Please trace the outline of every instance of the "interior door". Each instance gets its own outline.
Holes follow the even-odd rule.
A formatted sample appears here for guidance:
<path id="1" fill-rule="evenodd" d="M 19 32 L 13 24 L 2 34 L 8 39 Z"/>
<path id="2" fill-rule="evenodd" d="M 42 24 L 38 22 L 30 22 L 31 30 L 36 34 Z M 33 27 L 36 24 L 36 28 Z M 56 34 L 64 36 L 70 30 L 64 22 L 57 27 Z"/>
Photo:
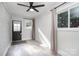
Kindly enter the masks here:
<path id="1" fill-rule="evenodd" d="M 12 23 L 12 41 L 16 41 L 21 40 L 21 38 L 22 26 L 21 21 L 13 20 Z"/>
<path id="2" fill-rule="evenodd" d="M 32 20 L 24 19 L 22 21 L 22 40 L 31 40 L 32 38 L 32 28 L 33 24 L 32 26 Z"/>

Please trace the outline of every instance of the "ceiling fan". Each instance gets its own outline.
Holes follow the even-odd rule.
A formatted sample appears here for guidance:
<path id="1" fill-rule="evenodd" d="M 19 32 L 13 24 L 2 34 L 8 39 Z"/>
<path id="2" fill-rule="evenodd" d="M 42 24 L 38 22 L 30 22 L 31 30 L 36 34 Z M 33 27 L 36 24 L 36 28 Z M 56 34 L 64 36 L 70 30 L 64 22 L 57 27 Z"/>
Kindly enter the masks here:
<path id="1" fill-rule="evenodd" d="M 35 9 L 39 7 L 44 7 L 45 5 L 44 4 L 40 5 L 34 5 L 33 7 L 33 3 L 35 2 L 29 2 L 29 4 L 30 6 L 18 3 L 16 4 L 22 6 L 30 8 L 29 9 L 25 11 L 29 12 L 27 11 L 31 11 L 36 10 L 34 11 L 39 12 L 39 10 Z"/>

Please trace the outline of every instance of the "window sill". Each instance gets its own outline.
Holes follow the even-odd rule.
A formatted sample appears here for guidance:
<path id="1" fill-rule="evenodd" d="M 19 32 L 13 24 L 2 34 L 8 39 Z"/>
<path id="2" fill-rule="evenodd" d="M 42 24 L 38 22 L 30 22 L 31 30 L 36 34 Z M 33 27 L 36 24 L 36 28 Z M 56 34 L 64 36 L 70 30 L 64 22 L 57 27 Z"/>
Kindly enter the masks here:
<path id="1" fill-rule="evenodd" d="M 57 31 L 79 31 L 79 28 L 57 28 Z"/>

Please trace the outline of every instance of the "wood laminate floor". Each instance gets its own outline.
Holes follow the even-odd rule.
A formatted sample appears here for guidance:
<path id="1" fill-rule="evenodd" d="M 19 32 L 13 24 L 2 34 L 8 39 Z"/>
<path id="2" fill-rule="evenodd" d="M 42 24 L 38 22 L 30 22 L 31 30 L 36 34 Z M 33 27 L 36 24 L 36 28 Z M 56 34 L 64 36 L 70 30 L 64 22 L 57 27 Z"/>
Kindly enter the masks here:
<path id="1" fill-rule="evenodd" d="M 41 45 L 37 42 L 33 40 L 29 40 L 31 41 L 26 41 L 12 44 L 7 53 L 6 56 L 52 56 L 52 55 L 51 51 L 47 48 L 40 46 Z"/>

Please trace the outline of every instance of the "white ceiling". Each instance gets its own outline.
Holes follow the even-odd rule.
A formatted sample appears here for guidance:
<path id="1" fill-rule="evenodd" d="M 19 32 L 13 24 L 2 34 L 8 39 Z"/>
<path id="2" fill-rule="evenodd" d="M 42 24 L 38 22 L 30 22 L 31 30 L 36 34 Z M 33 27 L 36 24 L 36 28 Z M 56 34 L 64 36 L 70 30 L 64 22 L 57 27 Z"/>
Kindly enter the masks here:
<path id="1" fill-rule="evenodd" d="M 44 7 L 36 8 L 40 11 L 39 12 L 33 11 L 26 12 L 26 11 L 28 8 L 29 7 L 20 6 L 16 4 L 19 3 L 29 5 L 29 3 L 27 2 L 5 2 L 3 3 L 5 7 L 6 7 L 8 12 L 13 16 L 14 16 L 22 18 L 27 18 L 31 19 L 36 17 L 48 11 L 49 11 L 60 4 L 64 2 L 34 2 L 33 6 L 34 5 L 45 4 L 45 6 Z"/>

